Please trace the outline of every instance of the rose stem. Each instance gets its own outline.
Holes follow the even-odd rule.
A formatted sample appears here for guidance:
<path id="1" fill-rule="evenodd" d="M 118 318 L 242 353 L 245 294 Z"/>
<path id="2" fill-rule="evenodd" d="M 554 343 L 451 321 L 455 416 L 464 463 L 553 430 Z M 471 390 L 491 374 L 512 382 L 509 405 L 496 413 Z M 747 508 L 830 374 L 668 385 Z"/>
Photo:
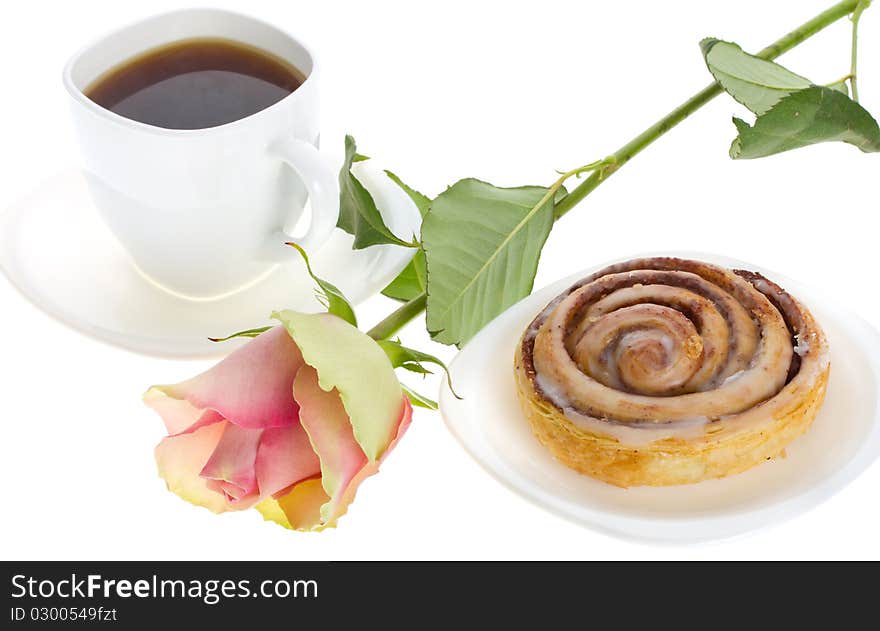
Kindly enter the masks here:
<path id="1" fill-rule="evenodd" d="M 857 5 L 852 15 L 851 59 L 850 82 L 853 100 L 857 102 L 859 101 L 857 82 L 857 54 L 858 26 L 860 17 L 864 10 L 868 8 L 872 0 L 861 0 Z"/>
<path id="2" fill-rule="evenodd" d="M 613 173 L 645 148 L 723 91 L 717 81 L 707 86 L 664 117 L 609 156 L 606 165 L 596 170 L 583 182 L 574 189 L 556 206 L 556 218 L 563 216 Z M 783 54 L 838 20 L 854 12 L 860 4 L 860 0 L 846 0 L 831 7 L 760 51 L 757 56 L 764 59 L 771 60 Z"/>
<path id="3" fill-rule="evenodd" d="M 707 86 L 615 152 L 585 180 L 568 194 L 556 207 L 556 219 L 563 216 L 618 169 L 649 145 L 708 102 L 721 93 L 721 86 L 716 82 Z M 861 0 L 845 0 L 834 5 L 757 53 L 758 57 L 769 60 L 775 59 L 838 20 L 868 6 Z M 426 307 L 427 295 L 422 293 L 398 308 L 369 331 L 367 335 L 378 340 L 388 338 L 421 313 Z"/>
<path id="4" fill-rule="evenodd" d="M 376 340 L 383 340 L 389 338 L 409 322 L 420 314 L 425 310 L 427 299 L 427 294 L 423 292 L 411 300 L 405 303 L 380 322 L 367 332 L 367 335 Z"/>

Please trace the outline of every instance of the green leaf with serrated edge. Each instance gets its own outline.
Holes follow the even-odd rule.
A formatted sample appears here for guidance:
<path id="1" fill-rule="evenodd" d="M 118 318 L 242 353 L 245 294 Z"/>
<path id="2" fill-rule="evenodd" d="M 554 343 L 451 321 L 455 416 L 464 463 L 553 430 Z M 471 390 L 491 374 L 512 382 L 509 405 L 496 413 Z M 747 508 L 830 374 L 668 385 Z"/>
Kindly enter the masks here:
<path id="1" fill-rule="evenodd" d="M 394 280 L 381 292 L 384 296 L 403 302 L 407 302 L 425 292 L 427 279 L 426 262 L 424 251 L 420 248 L 413 258 Z"/>
<path id="2" fill-rule="evenodd" d="M 414 257 L 395 279 L 382 291 L 383 295 L 404 302 L 411 300 L 421 294 L 426 290 L 427 275 L 424 251 L 420 248 Z M 428 197 L 405 184 L 400 178 L 390 171 L 385 170 L 386 175 L 399 186 L 407 194 L 417 207 L 423 218 L 428 211 L 431 201 Z"/>
<path id="3" fill-rule="evenodd" d="M 257 328 L 241 331 L 225 337 L 219 338 L 207 338 L 213 342 L 223 342 L 242 337 L 251 338 L 257 337 L 258 335 L 271 329 L 271 326 Z"/>
<path id="4" fill-rule="evenodd" d="M 735 159 L 747 159 L 763 157 L 822 142 L 841 141 L 854 145 L 864 152 L 880 152 L 880 128 L 872 116 L 861 106 L 839 91 L 823 86 L 814 86 L 785 97 L 768 112 L 758 117 L 753 127 L 739 118 L 733 118 L 739 134 L 730 147 L 730 156 Z"/>
<path id="5" fill-rule="evenodd" d="M 414 406 L 436 411 L 439 407 L 437 402 L 418 393 L 401 383 L 401 388 L 410 400 L 411 404 Z"/>
<path id="6" fill-rule="evenodd" d="M 554 196 L 547 188 L 535 186 L 503 189 L 475 179 L 465 179 L 454 184 L 434 200 L 422 226 L 422 242 L 426 253 L 428 274 L 427 327 L 434 340 L 446 344 L 462 345 L 497 315 L 531 292 L 541 250 L 551 229 L 554 218 Z"/>
<path id="7" fill-rule="evenodd" d="M 434 373 L 423 366 L 424 365 L 413 363 L 407 363 L 400 366 L 400 368 L 404 369 L 410 372 L 416 373 L 424 376 L 425 375 L 433 374 Z"/>
<path id="8" fill-rule="evenodd" d="M 328 312 L 341 318 L 355 327 L 357 327 L 357 320 L 354 310 L 342 292 L 333 284 L 316 276 L 312 271 L 308 257 L 302 247 L 295 243 L 291 242 L 286 244 L 296 249 L 303 258 L 309 275 L 318 286 L 324 298 L 322 302 Z"/>
<path id="9" fill-rule="evenodd" d="M 428 212 L 431 202 L 431 200 L 426 196 L 405 184 L 398 176 L 389 170 L 385 170 L 386 175 L 408 194 L 417 207 L 423 219 Z"/>
<path id="10" fill-rule="evenodd" d="M 380 340 L 377 342 L 384 351 L 395 368 L 402 368 L 422 374 L 432 374 L 430 371 L 424 368 L 423 363 L 430 363 L 439 366 L 446 373 L 447 383 L 450 389 L 456 398 L 460 398 L 455 392 L 448 369 L 443 361 L 436 357 L 420 351 L 403 346 L 398 340 Z"/>
<path id="11" fill-rule="evenodd" d="M 417 247 L 417 244 L 404 241 L 392 233 L 385 223 L 370 193 L 351 172 L 351 167 L 357 154 L 354 137 L 346 136 L 345 143 L 345 159 L 339 175 L 340 197 L 340 210 L 337 226 L 355 237 L 353 249 L 362 249 L 373 245 L 386 244 L 393 244 L 409 247 Z"/>
<path id="12" fill-rule="evenodd" d="M 783 98 L 791 93 L 812 86 L 811 81 L 788 70 L 780 65 L 744 52 L 737 44 L 707 37 L 700 44 L 708 68 L 714 77 L 725 91 L 756 114 L 760 115 L 767 111 Z"/>

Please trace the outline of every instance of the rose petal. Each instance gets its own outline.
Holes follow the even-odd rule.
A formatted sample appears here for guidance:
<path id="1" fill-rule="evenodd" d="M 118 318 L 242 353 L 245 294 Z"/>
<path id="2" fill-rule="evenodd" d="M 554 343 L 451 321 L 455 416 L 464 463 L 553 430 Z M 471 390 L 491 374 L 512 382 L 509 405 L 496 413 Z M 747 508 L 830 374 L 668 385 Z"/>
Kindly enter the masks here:
<path id="1" fill-rule="evenodd" d="M 256 429 L 296 425 L 298 407 L 292 396 L 291 383 L 302 362 L 302 355 L 284 327 L 275 327 L 259 336 L 231 354 L 211 369 L 192 379 L 171 386 L 156 386 L 146 393 L 145 400 L 162 415 L 171 433 L 178 433 L 185 430 L 187 421 L 190 425 L 204 423 L 200 412 L 211 409 L 227 420 L 243 428 Z M 165 394 L 168 400 L 159 398 L 158 393 Z"/>
<path id="2" fill-rule="evenodd" d="M 323 506 L 329 499 L 324 489 L 320 478 L 313 478 L 304 481 L 294 486 L 291 492 L 277 500 L 291 528 L 298 530 L 309 530 L 314 529 L 316 524 L 320 524 L 320 514 Z"/>
<path id="3" fill-rule="evenodd" d="M 261 496 L 274 495 L 287 489 L 292 485 L 302 480 L 320 475 L 320 464 L 303 427 L 298 423 L 290 427 L 265 429 L 257 454 L 255 470 Z"/>
<path id="4" fill-rule="evenodd" d="M 192 432 L 164 438 L 155 449 L 155 457 L 160 476 L 164 479 L 169 490 L 193 504 L 207 508 L 216 513 L 222 512 L 229 509 L 223 495 L 217 493 L 209 488 L 206 480 L 198 476 L 220 440 L 227 423 L 223 422 L 206 426 Z"/>
<path id="5" fill-rule="evenodd" d="M 323 488 L 330 499 L 321 509 L 321 521 L 327 523 L 337 512 L 337 504 L 353 478 L 368 463 L 368 459 L 354 437 L 350 420 L 339 395 L 335 390 L 326 393 L 320 386 L 317 372 L 309 366 L 304 366 L 298 373 L 293 385 L 294 395 L 300 406 L 300 420 L 311 441 L 312 446 L 320 461 Z"/>
<path id="6" fill-rule="evenodd" d="M 294 380 L 294 394 L 301 407 L 300 412 L 301 422 L 311 441 L 312 446 L 320 459 L 322 488 L 328 498 L 312 522 L 304 521 L 304 514 L 311 514 L 296 507 L 296 498 L 285 496 L 278 501 L 291 523 L 295 520 L 287 513 L 293 510 L 297 511 L 298 528 L 320 528 L 334 525 L 339 517 L 343 515 L 354 498 L 358 485 L 367 477 L 378 471 L 380 461 L 369 461 L 354 437 L 350 420 L 337 391 L 324 392 L 319 383 L 317 371 L 305 365 Z M 411 420 L 411 407 L 407 399 L 403 398 L 398 409 L 395 437 L 383 454 L 383 458 L 402 435 Z"/>
<path id="7" fill-rule="evenodd" d="M 168 434 L 172 436 L 193 431 L 201 427 L 225 420 L 222 416 L 214 410 L 197 408 L 188 401 L 171 397 L 164 391 L 163 386 L 154 386 L 149 389 L 143 398 L 145 404 L 149 406 L 160 415 L 166 427 Z"/>
<path id="8" fill-rule="evenodd" d="M 292 529 L 292 528 L 283 510 L 277 500 L 272 497 L 268 497 L 260 502 L 254 507 L 263 517 L 267 521 L 272 521 L 285 528 Z"/>
<path id="9" fill-rule="evenodd" d="M 329 499 L 324 490 L 320 478 L 311 478 L 297 484 L 283 497 L 278 499 L 268 498 L 255 507 L 267 521 L 273 521 L 286 528 L 304 531 L 322 530 L 325 526 L 320 525 L 320 509 Z"/>
<path id="10" fill-rule="evenodd" d="M 390 361 L 375 341 L 342 319 L 329 314 L 303 314 L 289 311 L 272 314 L 274 318 L 282 322 L 300 349 L 305 363 L 317 370 L 321 389 L 327 392 L 336 389 L 348 414 L 354 437 L 364 453 L 372 462 L 380 458 L 396 435 L 400 417 L 403 394 Z"/>
<path id="11" fill-rule="evenodd" d="M 207 487 L 226 497 L 232 508 L 239 509 L 246 508 L 254 504 L 260 498 L 255 471 L 257 452 L 263 430 L 245 429 L 231 423 L 225 423 L 223 434 L 207 462 L 198 475 L 207 480 Z"/>
<path id="12" fill-rule="evenodd" d="M 331 521 L 334 522 L 346 512 L 349 505 L 354 501 L 357 490 L 362 481 L 372 475 L 378 472 L 381 464 L 398 443 L 411 423 L 412 407 L 408 398 L 404 397 L 403 407 L 399 424 L 396 436 L 389 445 L 379 461 L 371 462 L 367 463 L 352 479 L 342 495 L 338 500 L 337 507 L 338 512 L 335 516 L 331 516 Z"/>

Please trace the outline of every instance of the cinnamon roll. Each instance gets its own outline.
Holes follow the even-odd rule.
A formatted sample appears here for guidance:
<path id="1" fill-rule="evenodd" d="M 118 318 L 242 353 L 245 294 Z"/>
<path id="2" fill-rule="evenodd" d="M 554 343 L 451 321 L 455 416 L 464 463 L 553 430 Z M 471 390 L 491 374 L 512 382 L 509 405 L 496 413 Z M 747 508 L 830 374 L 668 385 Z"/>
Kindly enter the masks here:
<path id="1" fill-rule="evenodd" d="M 809 311 L 795 298 L 759 273 L 726 269 L 703 262 L 673 258 L 649 258 L 615 264 L 583 279 L 552 301 L 526 329 L 516 352 L 515 369 L 520 402 L 535 435 L 562 463 L 582 473 L 619 486 L 688 484 L 738 473 L 784 453 L 785 447 L 809 428 L 823 402 L 829 373 L 827 339 Z"/>

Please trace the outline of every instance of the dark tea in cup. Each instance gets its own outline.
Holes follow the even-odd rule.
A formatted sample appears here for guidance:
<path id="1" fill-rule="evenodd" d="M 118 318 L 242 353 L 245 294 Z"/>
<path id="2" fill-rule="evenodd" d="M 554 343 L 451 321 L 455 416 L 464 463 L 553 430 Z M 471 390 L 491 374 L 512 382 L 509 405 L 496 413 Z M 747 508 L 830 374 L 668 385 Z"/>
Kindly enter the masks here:
<path id="1" fill-rule="evenodd" d="M 296 90 L 304 81 L 304 75 L 288 62 L 257 47 L 223 38 L 193 38 L 175 42 L 149 50 L 116 66 L 93 82 L 84 92 L 95 103 L 123 117 L 154 126 L 170 129 L 204 129 L 229 123 L 254 114 L 276 103 Z"/>

